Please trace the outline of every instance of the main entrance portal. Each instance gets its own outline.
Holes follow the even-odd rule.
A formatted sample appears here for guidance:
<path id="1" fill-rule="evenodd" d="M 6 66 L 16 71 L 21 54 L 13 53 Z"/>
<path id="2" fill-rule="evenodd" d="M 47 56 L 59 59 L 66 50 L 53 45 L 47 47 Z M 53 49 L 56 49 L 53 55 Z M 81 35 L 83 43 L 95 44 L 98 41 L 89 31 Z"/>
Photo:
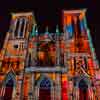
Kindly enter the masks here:
<path id="1" fill-rule="evenodd" d="M 51 100 L 51 84 L 49 79 L 47 78 L 43 78 L 43 79 L 40 84 L 39 95 L 39 100 Z"/>

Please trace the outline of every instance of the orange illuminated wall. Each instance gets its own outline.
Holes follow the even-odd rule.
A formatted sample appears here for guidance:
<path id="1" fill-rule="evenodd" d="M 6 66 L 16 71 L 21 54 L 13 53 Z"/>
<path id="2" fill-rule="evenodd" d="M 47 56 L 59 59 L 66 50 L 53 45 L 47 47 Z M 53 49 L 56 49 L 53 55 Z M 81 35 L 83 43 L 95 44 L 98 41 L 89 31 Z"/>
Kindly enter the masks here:
<path id="1" fill-rule="evenodd" d="M 80 16 L 76 17 L 78 18 L 79 22 L 81 22 L 80 26 L 81 30 L 81 37 L 77 37 L 78 42 L 81 44 L 80 48 L 76 49 L 76 45 L 75 44 L 76 40 L 71 41 L 70 46 L 69 44 L 69 49 L 71 53 L 76 53 L 77 52 L 82 53 L 86 53 L 92 56 L 89 58 L 88 59 L 88 65 L 87 63 L 88 67 L 88 74 L 93 75 L 94 75 L 94 67 L 96 66 L 93 60 L 93 56 L 92 55 L 93 53 L 91 49 L 92 49 L 94 48 L 90 46 L 90 44 L 88 34 L 88 28 L 87 26 L 86 28 L 87 24 L 84 20 L 86 16 L 85 12 L 86 14 L 86 11 L 84 10 L 77 10 L 73 11 L 64 11 L 63 14 L 63 22 L 62 20 L 64 28 L 64 32 L 66 32 L 65 27 L 71 25 L 72 23 L 72 19 L 74 19 L 75 22 L 75 19 L 74 18 L 77 18 L 74 16 L 77 16 L 74 14 L 78 14 Z M 75 30 L 77 28 L 74 23 Z M 83 26 L 83 29 L 81 26 L 81 23 L 84 27 Z M 72 73 L 74 73 L 74 70 L 72 70 Z M 75 33 L 78 33 L 76 32 L 72 34 L 74 34 L 75 37 Z M 75 38 L 74 36 L 72 39 Z M 69 31 L 69 33 L 68 36 L 70 33 Z"/>

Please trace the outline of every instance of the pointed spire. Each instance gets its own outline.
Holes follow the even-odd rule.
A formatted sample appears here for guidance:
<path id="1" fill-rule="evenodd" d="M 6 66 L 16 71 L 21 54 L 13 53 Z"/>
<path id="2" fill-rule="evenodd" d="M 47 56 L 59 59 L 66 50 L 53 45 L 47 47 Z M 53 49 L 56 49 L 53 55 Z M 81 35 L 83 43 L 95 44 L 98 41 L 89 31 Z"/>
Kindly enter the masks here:
<path id="1" fill-rule="evenodd" d="M 48 35 L 49 34 L 48 27 L 47 25 L 45 33 L 46 34 Z"/>
<path id="2" fill-rule="evenodd" d="M 32 30 L 31 37 L 34 37 L 35 35 L 35 29 L 36 25 L 33 25 Z"/>
<path id="3" fill-rule="evenodd" d="M 36 25 L 36 28 L 35 33 L 37 37 L 38 34 L 38 29 Z"/>
<path id="4" fill-rule="evenodd" d="M 58 24 L 56 27 L 56 33 L 59 37 L 60 34 Z"/>

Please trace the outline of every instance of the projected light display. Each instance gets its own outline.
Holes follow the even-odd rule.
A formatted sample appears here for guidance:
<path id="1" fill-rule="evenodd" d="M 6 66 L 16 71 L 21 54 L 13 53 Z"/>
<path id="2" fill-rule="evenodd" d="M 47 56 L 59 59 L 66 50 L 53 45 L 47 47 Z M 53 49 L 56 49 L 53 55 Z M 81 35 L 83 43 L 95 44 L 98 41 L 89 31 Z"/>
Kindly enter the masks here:
<path id="1" fill-rule="evenodd" d="M 0 52 L 0 100 L 100 100 L 100 93 L 99 89 L 100 85 L 100 73 L 98 61 L 96 58 L 95 50 L 92 43 L 92 40 L 90 32 L 86 22 L 86 9 L 81 9 L 83 10 L 67 10 L 69 11 L 64 10 L 63 13 L 63 28 L 62 26 L 63 31 L 61 32 L 59 29 L 59 25 L 56 26 L 55 32 L 49 32 L 49 27 L 46 27 L 45 31 L 42 33 L 39 32 L 35 19 L 32 12 L 14 13 L 12 15 L 11 22 L 11 26 L 9 30 L 6 34 L 3 47 L 1 51 Z"/>

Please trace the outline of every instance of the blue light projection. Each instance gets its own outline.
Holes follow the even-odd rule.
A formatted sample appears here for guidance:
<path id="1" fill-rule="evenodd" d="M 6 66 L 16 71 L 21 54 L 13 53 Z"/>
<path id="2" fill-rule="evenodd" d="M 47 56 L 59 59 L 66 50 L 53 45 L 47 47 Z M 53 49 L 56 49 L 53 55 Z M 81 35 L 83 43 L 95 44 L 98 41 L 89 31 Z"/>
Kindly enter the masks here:
<path id="1" fill-rule="evenodd" d="M 71 23 L 70 25 L 66 26 L 66 32 L 68 32 L 68 38 L 72 38 L 73 34 L 73 30 L 72 25 Z"/>
<path id="2" fill-rule="evenodd" d="M 40 86 L 41 88 L 50 89 L 51 85 L 50 80 L 47 78 L 45 78 L 41 81 Z"/>
<path id="3" fill-rule="evenodd" d="M 84 20 L 81 20 L 80 23 L 81 32 L 82 31 L 86 30 L 85 29 L 84 22 Z"/>

